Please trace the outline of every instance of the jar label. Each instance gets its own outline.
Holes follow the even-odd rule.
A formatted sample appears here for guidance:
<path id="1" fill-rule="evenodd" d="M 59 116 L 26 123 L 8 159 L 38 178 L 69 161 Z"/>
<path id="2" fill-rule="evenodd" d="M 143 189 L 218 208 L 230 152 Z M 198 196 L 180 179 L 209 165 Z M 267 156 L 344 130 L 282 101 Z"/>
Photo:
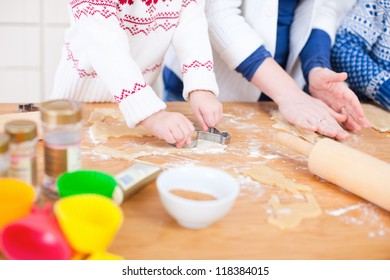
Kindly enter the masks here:
<path id="1" fill-rule="evenodd" d="M 31 157 L 11 156 L 10 157 L 10 161 L 8 173 L 8 176 L 12 178 L 16 178 L 21 180 L 31 185 L 35 186 L 36 182 L 36 158 L 35 156 Z"/>
<path id="2" fill-rule="evenodd" d="M 57 177 L 61 175 L 61 174 L 65 172 L 69 172 L 77 170 L 81 168 L 81 153 L 79 144 L 73 145 L 67 145 L 63 146 L 57 145 L 52 145 L 46 144 L 44 148 L 45 169 L 45 173 L 49 176 L 53 177 Z"/>

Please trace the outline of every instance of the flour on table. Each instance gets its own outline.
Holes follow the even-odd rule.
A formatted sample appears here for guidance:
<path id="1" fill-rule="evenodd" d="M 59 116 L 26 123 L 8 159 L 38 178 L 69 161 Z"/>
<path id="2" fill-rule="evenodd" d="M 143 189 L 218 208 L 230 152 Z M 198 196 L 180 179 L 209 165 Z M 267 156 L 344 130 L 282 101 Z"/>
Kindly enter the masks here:
<path id="1" fill-rule="evenodd" d="M 281 130 L 289 132 L 296 136 L 300 137 L 312 143 L 316 143 L 317 141 L 320 137 L 317 133 L 310 131 L 302 129 L 291 124 L 286 120 L 283 117 L 278 111 L 273 111 L 272 114 L 271 119 L 276 121 L 276 123 L 271 127 Z"/>
<path id="2" fill-rule="evenodd" d="M 277 227 L 282 230 L 294 228 L 300 224 L 303 219 L 314 218 L 319 216 L 323 213 L 318 203 L 314 197 L 310 194 L 305 194 L 306 201 L 302 202 L 297 202 L 282 204 L 277 196 L 272 196 L 269 203 L 273 210 L 273 215 L 269 216 L 267 220 L 268 223 Z"/>
<path id="3" fill-rule="evenodd" d="M 197 140 L 197 144 L 194 148 L 182 149 L 181 149 L 183 153 L 187 153 L 204 154 L 213 154 L 224 153 L 226 148 L 227 148 L 227 145 L 223 145 L 215 142 L 199 139 Z"/>
<path id="4" fill-rule="evenodd" d="M 370 122 L 372 126 L 372 128 L 380 132 L 390 132 L 390 113 L 379 107 L 371 104 L 362 104 L 362 106 L 366 116 Z"/>
<path id="5" fill-rule="evenodd" d="M 299 194 L 300 191 L 306 192 L 311 191 L 311 187 L 301 184 L 295 182 L 287 178 L 282 174 L 271 168 L 264 165 L 260 165 L 244 171 L 243 170 L 243 174 L 249 176 L 254 179 L 264 184 L 268 184 L 269 185 L 278 187 L 283 190 L 287 191 L 294 194 Z"/>
<path id="6" fill-rule="evenodd" d="M 390 227 L 384 222 L 383 217 L 382 211 L 376 206 L 370 203 L 366 202 L 361 202 L 361 203 L 345 206 L 341 208 L 329 210 L 326 210 L 325 213 L 331 216 L 338 217 L 339 220 L 348 225 L 360 226 L 364 226 L 369 229 L 368 233 L 368 237 L 380 237 L 386 234 L 390 234 Z"/>

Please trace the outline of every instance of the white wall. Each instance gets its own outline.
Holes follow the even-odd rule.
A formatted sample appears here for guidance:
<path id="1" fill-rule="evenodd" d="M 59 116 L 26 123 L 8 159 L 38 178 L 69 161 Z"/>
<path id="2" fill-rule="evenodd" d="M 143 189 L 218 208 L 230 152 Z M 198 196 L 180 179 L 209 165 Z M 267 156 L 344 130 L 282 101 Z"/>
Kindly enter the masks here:
<path id="1" fill-rule="evenodd" d="M 55 71 L 59 62 L 63 43 L 64 33 L 69 24 L 67 5 L 68 0 L 0 0 L 0 103 L 16 103 L 39 102 L 45 101 L 51 94 Z M 157 93 L 161 95 L 162 87 L 161 75 L 153 86 Z"/>
<path id="2" fill-rule="evenodd" d="M 64 32 L 69 23 L 67 8 L 67 0 L 0 0 L 0 103 L 17 102 L 39 102 L 43 101 L 49 97 L 51 92 L 55 70 L 59 61 L 63 39 Z"/>

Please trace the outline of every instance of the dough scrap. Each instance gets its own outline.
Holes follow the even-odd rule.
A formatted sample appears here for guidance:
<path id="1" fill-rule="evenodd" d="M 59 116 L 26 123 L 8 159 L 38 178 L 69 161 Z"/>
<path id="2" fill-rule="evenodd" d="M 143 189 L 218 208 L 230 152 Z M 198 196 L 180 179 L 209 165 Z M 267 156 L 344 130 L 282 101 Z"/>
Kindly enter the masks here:
<path id="1" fill-rule="evenodd" d="M 110 117 L 114 119 L 122 119 L 124 118 L 122 114 L 118 109 L 110 108 L 98 108 L 93 110 L 89 116 L 88 123 L 101 122 L 102 122 L 108 117 Z"/>
<path id="2" fill-rule="evenodd" d="M 281 204 L 277 196 L 273 196 L 270 198 L 269 203 L 273 209 L 274 215 L 268 217 L 267 221 L 268 223 L 277 227 L 282 230 L 294 228 L 300 224 L 303 219 L 319 217 L 322 213 L 322 210 L 315 198 L 310 194 L 305 194 L 306 200 L 305 202 L 295 202 L 291 203 Z"/>
<path id="3" fill-rule="evenodd" d="M 224 152 L 227 146 L 218 143 L 202 140 L 198 140 L 198 145 L 194 148 L 181 148 L 179 149 L 169 144 L 164 141 L 149 142 L 142 145 L 128 146 L 117 147 L 115 148 L 104 145 L 100 145 L 95 148 L 95 153 L 105 156 L 110 156 L 114 158 L 127 160 L 131 161 L 140 157 L 158 155 L 190 154 L 196 154 L 217 153 Z"/>
<path id="4" fill-rule="evenodd" d="M 372 126 L 372 128 L 380 132 L 390 132 L 390 112 L 388 112 L 378 106 L 377 106 L 370 104 L 362 104 L 362 106 L 366 116 L 370 122 Z"/>
<path id="5" fill-rule="evenodd" d="M 302 138 L 312 143 L 316 143 L 320 137 L 317 133 L 310 131 L 302 129 L 291 124 L 286 120 L 283 117 L 278 111 L 273 111 L 272 114 L 271 119 L 276 121 L 276 123 L 271 127 L 281 130 L 292 133 L 294 135 Z"/>
<path id="6" fill-rule="evenodd" d="M 311 191 L 311 187 L 302 184 L 296 183 L 292 180 L 288 179 L 282 174 L 271 168 L 264 165 L 260 165 L 244 171 L 243 170 L 243 174 L 249 176 L 259 182 L 273 186 L 275 186 L 294 194 L 299 194 L 300 191 L 306 192 Z"/>
<path id="7" fill-rule="evenodd" d="M 119 138 L 124 136 L 137 137 L 141 138 L 151 136 L 146 129 L 142 127 L 130 128 L 124 122 L 113 125 L 108 124 L 104 122 L 94 122 L 90 129 L 91 135 L 94 140 L 106 140 L 111 137 L 115 138 Z"/>

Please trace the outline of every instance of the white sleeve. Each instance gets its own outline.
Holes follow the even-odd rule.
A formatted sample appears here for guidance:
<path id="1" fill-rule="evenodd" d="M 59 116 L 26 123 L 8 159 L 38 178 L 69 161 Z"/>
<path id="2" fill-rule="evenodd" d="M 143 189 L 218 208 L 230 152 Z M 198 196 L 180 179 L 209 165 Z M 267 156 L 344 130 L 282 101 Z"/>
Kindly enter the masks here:
<path id="1" fill-rule="evenodd" d="M 232 70 L 234 69 L 264 43 L 263 39 L 258 34 L 247 22 L 241 13 L 242 0 L 206 0 L 206 10 L 209 27 L 210 36 L 213 46 L 222 58 Z"/>
<path id="2" fill-rule="evenodd" d="M 212 53 L 208 32 L 207 22 L 204 10 L 205 5 L 204 0 L 182 0 L 182 8 L 178 25 L 174 32 L 172 43 L 181 66 L 181 72 L 184 86 L 183 93 L 184 100 L 188 100 L 188 96 L 191 91 L 198 90 L 209 90 L 218 96 L 219 92 L 215 77 Z"/>
<path id="3" fill-rule="evenodd" d="M 120 22 L 117 17 L 117 10 L 118 0 L 96 0 L 94 1 L 75 1 L 71 2 L 72 13 L 75 21 L 76 31 L 81 42 L 84 50 L 92 66 L 98 75 L 103 81 L 108 89 L 113 95 L 126 119 L 128 126 L 133 127 L 139 122 L 152 114 L 165 108 L 166 106 L 158 97 L 154 92 L 150 86 L 146 84 L 140 69 L 131 56 L 127 36 L 125 32 L 120 26 Z"/>

